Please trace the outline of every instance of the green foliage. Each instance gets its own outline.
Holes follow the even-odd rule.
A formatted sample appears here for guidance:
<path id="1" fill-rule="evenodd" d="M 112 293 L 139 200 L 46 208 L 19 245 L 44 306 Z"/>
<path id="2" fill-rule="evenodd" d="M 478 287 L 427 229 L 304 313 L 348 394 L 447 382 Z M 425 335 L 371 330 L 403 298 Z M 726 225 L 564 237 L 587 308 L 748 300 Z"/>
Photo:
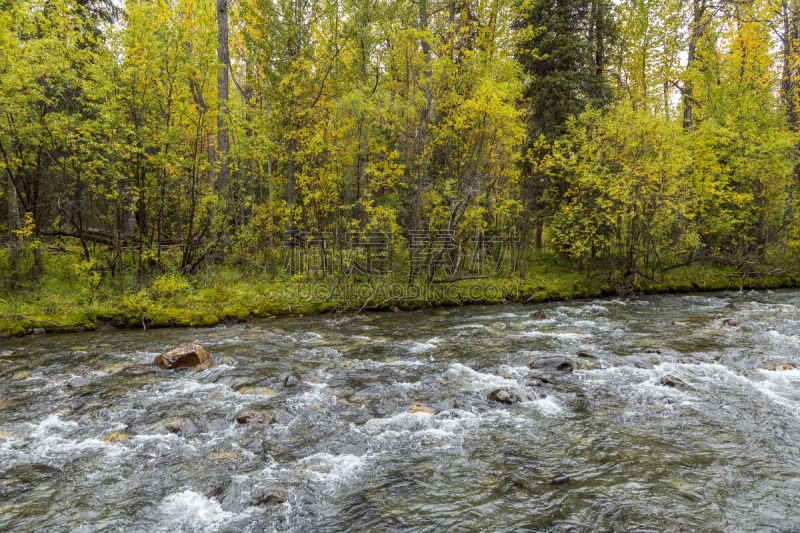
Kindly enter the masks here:
<path id="1" fill-rule="evenodd" d="M 692 201 L 684 182 L 691 163 L 677 124 L 665 122 L 648 112 L 623 103 L 613 107 L 606 115 L 592 108 L 568 123 L 568 133 L 554 144 L 552 157 L 546 169 L 567 176 L 569 186 L 564 203 L 553 224 L 553 241 L 560 251 L 574 258 L 601 264 L 610 277 L 619 274 L 624 278 L 637 274 L 653 276 L 655 272 L 676 263 L 697 247 L 697 235 L 692 223 L 693 214 L 687 209 Z"/>
<path id="2" fill-rule="evenodd" d="M 800 26 L 800 12 L 766 1 L 714 5 L 663 0 L 616 3 L 605 0 L 529 0 L 463 1 L 243 0 L 230 3 L 229 64 L 220 65 L 216 2 L 209 0 L 128 0 L 123 15 L 111 3 L 68 0 L 21 0 L 0 6 L 0 228 L 4 249 L 3 289 L 16 297 L 34 287 L 60 292 L 44 267 L 68 272 L 69 283 L 81 287 L 75 301 L 91 308 L 113 297 L 124 299 L 134 322 L 158 309 L 160 323 L 210 323 L 256 310 L 273 312 L 269 301 L 245 308 L 222 306 L 225 297 L 238 302 L 249 289 L 245 275 L 263 276 L 270 284 L 282 277 L 281 246 L 285 232 L 332 233 L 386 231 L 395 234 L 393 257 L 406 259 L 409 230 L 449 230 L 458 248 L 477 235 L 521 237 L 524 250 L 553 245 L 564 260 L 628 286 L 665 279 L 674 268 L 701 260 L 737 268 L 741 273 L 791 272 L 800 252 L 797 88 L 800 84 L 800 47 L 792 29 Z M 178 301 L 213 302 L 212 311 L 180 317 Z M 229 97 L 217 87 L 228 71 L 232 83 Z M 574 294 L 574 286 L 558 286 L 554 293 Z M 354 276 L 341 284 L 357 286 L 365 280 Z"/>
<path id="3" fill-rule="evenodd" d="M 162 298 L 173 299 L 177 296 L 190 290 L 191 286 L 182 275 L 171 274 L 158 277 L 151 282 L 150 291 L 157 298 Z"/>

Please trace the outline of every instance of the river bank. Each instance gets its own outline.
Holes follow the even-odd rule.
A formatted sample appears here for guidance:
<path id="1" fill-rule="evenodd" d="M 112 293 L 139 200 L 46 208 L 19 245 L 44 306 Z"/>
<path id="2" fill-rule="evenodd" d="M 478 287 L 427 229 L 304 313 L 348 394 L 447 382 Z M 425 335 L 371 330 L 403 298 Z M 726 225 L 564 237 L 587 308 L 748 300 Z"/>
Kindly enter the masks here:
<path id="1" fill-rule="evenodd" d="M 573 266 L 544 254 L 516 276 L 464 280 L 445 283 L 409 283 L 405 276 L 386 276 L 353 283 L 331 278 L 318 280 L 307 277 L 281 279 L 231 267 L 220 267 L 188 278 L 167 274 L 142 283 L 126 280 L 94 283 L 64 265 L 49 270 L 41 281 L 0 294 L 0 338 L 49 333 L 65 333 L 110 328 L 152 329 L 170 327 L 211 327 L 223 322 L 239 322 L 257 318 L 313 315 L 325 313 L 353 313 L 361 310 L 410 311 L 429 308 L 518 302 L 529 303 L 594 298 L 619 294 L 617 287 L 596 276 L 580 272 Z M 636 283 L 635 294 L 662 294 L 747 289 L 800 288 L 800 276 L 743 277 L 734 270 L 707 265 L 693 265 L 669 271 L 661 282 L 643 280 Z M 138 285 L 136 290 L 124 288 Z"/>

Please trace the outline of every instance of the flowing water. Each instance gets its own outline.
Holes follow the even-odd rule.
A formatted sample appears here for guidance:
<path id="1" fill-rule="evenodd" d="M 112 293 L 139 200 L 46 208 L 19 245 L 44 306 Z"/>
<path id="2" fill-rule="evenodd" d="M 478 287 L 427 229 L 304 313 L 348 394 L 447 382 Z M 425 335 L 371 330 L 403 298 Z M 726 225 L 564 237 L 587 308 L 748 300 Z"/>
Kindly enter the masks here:
<path id="1" fill-rule="evenodd" d="M 800 530 L 800 370 L 791 369 L 800 363 L 800 290 L 762 293 L 660 296 L 624 301 L 613 299 L 532 306 L 514 305 L 392 313 L 279 319 L 201 330 L 112 331 L 31 338 L 0 342 L 0 435 L 0 531 L 506 531 L 687 530 L 758 531 Z M 202 372 L 161 370 L 151 363 L 157 353 L 185 342 L 198 342 L 211 353 L 216 365 Z M 527 365 L 533 359 L 550 355 L 569 356 L 581 369 L 541 382 Z M 268 427 L 237 424 L 235 414 L 258 407 L 274 410 L 277 421 Z M 285 489 L 286 503 L 254 506 L 258 494 L 276 486 Z M 486 398 L 496 388 L 505 388 L 525 400 L 508 406 Z M 306 374 L 303 386 L 284 388 L 283 379 L 292 372 Z M 437 414 L 408 412 L 416 402 L 431 407 Z M 535 321 L 529 314 L 543 308 L 551 317 Z M 89 380 L 88 386 L 68 387 L 77 375 Z M 660 383 L 666 375 L 678 383 L 673 387 Z M 597 359 L 575 356 L 588 349 Z M 722 324 L 728 318 L 741 322 L 741 326 Z"/>

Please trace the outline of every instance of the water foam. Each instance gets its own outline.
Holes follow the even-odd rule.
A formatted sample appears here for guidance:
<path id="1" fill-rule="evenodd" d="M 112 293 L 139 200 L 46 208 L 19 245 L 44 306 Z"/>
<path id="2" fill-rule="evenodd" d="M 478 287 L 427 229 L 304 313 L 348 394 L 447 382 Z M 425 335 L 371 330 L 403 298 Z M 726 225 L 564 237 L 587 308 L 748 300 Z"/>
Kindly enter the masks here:
<path id="1" fill-rule="evenodd" d="M 195 491 L 187 489 L 180 492 L 168 495 L 161 504 L 160 509 L 166 520 L 175 526 L 193 530 L 214 531 L 223 523 L 233 517 L 233 513 L 223 510 L 222 506 L 216 500 L 208 498 Z"/>

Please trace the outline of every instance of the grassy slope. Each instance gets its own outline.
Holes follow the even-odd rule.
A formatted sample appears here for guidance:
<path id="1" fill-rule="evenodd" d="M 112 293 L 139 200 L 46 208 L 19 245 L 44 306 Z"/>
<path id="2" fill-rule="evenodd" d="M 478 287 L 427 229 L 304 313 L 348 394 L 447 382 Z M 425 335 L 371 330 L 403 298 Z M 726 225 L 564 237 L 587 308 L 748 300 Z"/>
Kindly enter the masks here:
<path id="1" fill-rule="evenodd" d="M 425 286 L 420 284 L 408 285 L 402 276 L 372 279 L 346 286 L 333 280 L 277 279 L 260 272 L 223 266 L 190 277 L 189 284 L 172 291 L 157 290 L 160 284 L 106 281 L 92 290 L 86 278 L 74 272 L 75 255 L 69 254 L 48 257 L 45 274 L 39 282 L 19 285 L 15 291 L 0 288 L 0 338 L 28 334 L 39 328 L 52 332 L 91 330 L 106 322 L 119 327 L 168 327 L 213 326 L 223 320 L 245 320 L 251 317 L 267 317 L 335 312 L 351 312 L 358 309 L 409 310 L 437 306 L 500 303 L 506 301 L 536 302 L 605 296 L 616 293 L 611 285 L 598 278 L 579 273 L 574 267 L 545 252 L 532 258 L 522 274 L 514 278 L 477 279 Z M 734 271 L 703 265 L 695 265 L 670 272 L 662 284 L 645 281 L 639 284 L 638 291 L 643 293 L 704 291 L 738 289 L 742 281 Z M 800 286 L 799 277 L 744 279 L 744 288 L 761 289 Z"/>

